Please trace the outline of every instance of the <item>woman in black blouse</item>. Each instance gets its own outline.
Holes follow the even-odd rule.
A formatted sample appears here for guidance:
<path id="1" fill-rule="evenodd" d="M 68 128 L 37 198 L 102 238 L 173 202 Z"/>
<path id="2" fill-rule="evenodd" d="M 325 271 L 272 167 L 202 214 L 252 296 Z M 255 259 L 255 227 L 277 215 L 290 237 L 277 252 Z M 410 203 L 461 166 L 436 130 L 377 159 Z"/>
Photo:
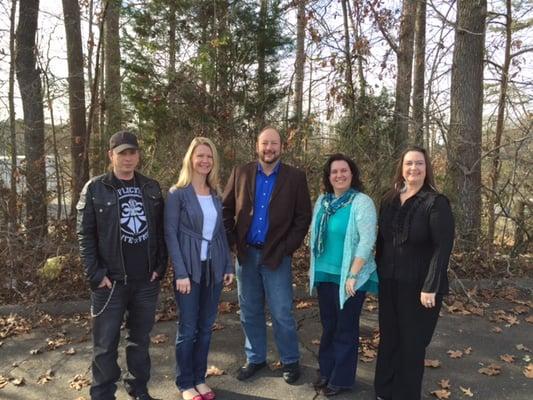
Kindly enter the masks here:
<path id="1" fill-rule="evenodd" d="M 381 400 L 420 400 L 424 366 L 425 350 L 431 340 L 438 318 L 443 296 L 448 293 L 447 269 L 454 238 L 454 222 L 448 199 L 436 191 L 431 165 L 425 150 L 418 147 L 410 147 L 403 152 L 397 167 L 392 188 L 385 195 L 381 204 L 376 253 L 376 259 L 379 278 L 379 320 L 380 338 L 375 379 L 376 399 Z"/>

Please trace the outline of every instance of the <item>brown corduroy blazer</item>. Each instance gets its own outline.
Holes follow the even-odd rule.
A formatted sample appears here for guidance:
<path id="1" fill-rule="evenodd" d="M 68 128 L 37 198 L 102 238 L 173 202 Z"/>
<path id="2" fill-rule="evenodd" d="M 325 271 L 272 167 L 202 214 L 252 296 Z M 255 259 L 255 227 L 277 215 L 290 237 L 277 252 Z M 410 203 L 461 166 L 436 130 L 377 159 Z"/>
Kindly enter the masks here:
<path id="1" fill-rule="evenodd" d="M 273 269 L 277 268 L 284 256 L 290 256 L 298 249 L 306 235 L 311 220 L 312 212 L 309 192 L 305 172 L 281 162 L 279 171 L 269 204 L 269 229 L 262 253 L 262 263 Z M 257 160 L 233 169 L 223 194 L 223 218 L 229 242 L 232 248 L 236 247 L 237 255 L 240 262 L 247 249 L 246 236 L 251 224 L 254 209 L 255 187 L 257 168 Z"/>

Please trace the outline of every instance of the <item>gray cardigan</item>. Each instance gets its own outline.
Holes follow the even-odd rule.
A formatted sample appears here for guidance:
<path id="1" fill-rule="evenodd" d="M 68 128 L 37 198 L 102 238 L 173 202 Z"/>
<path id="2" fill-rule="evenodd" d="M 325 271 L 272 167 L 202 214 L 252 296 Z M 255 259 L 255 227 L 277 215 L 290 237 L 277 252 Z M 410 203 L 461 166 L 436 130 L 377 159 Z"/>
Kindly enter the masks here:
<path id="1" fill-rule="evenodd" d="M 174 270 L 175 279 L 191 278 L 195 283 L 200 283 L 201 275 L 201 251 L 203 220 L 203 212 L 193 187 L 189 184 L 187 187 L 181 188 L 172 187 L 169 191 L 165 205 L 164 221 L 165 239 L 172 266 Z M 212 239 L 209 245 L 208 253 L 210 254 L 211 266 L 214 276 L 215 283 L 222 282 L 224 274 L 235 272 L 222 219 L 222 209 L 221 202 L 218 196 L 212 192 L 213 201 L 217 212 L 217 219 Z"/>

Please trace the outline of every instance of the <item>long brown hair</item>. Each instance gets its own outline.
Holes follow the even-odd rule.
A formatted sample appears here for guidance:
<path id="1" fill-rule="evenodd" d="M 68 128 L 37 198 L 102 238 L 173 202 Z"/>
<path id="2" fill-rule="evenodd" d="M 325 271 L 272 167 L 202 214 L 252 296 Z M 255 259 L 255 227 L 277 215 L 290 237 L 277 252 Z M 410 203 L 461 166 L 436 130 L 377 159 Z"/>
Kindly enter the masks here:
<path id="1" fill-rule="evenodd" d="M 404 180 L 402 172 L 403 170 L 403 163 L 405 155 L 409 152 L 417 152 L 423 154 L 426 166 L 426 174 L 423 186 L 435 191 L 437 191 L 435 183 L 432 165 L 427 152 L 425 149 L 419 146 L 409 146 L 403 151 L 398 159 L 392 183 L 392 187 L 386 192 L 383 198 L 382 202 L 389 202 L 395 198 L 399 193 L 404 184 Z"/>

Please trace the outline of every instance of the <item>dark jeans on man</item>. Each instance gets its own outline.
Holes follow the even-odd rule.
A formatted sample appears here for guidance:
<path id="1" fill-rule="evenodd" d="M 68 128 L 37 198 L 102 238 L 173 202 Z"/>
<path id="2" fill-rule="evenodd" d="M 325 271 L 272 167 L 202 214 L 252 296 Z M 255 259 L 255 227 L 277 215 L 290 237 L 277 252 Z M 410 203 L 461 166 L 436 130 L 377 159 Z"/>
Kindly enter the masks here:
<path id="1" fill-rule="evenodd" d="M 429 309 L 422 306 L 420 302 L 420 288 L 413 284 L 406 283 L 391 279 L 382 279 L 379 283 L 379 321 L 380 339 L 374 383 L 376 395 L 386 399 L 401 400 L 417 400 L 421 398 L 421 389 L 424 367 L 425 351 L 430 342 L 436 326 L 442 304 L 442 296 L 437 296 L 435 307 Z"/>
<path id="2" fill-rule="evenodd" d="M 175 349 L 177 365 L 176 370 L 176 385 L 180 391 L 187 390 L 205 382 L 207 363 L 213 325 L 216 319 L 222 286 L 222 281 L 216 284 L 211 281 L 210 285 L 206 286 L 206 272 L 205 263 L 202 263 L 202 272 L 200 284 L 191 281 L 191 292 L 187 294 L 174 293 L 179 311 L 179 318 Z"/>
<path id="3" fill-rule="evenodd" d="M 121 370 L 117 363 L 120 328 L 125 314 L 127 331 L 126 358 L 128 371 L 124 378 L 124 383 L 128 393 L 138 395 L 147 392 L 147 384 L 150 378 L 149 335 L 154 324 L 157 300 L 160 286 L 159 282 L 130 281 L 127 285 L 117 281 L 110 300 L 111 289 L 103 288 L 96 289 L 92 292 L 91 301 L 93 312 L 97 314 L 105 307 L 104 311 L 98 316 L 93 319 L 93 350 L 92 371 L 93 377 L 90 392 L 91 400 L 110 400 L 115 399 L 116 383 L 120 377 Z M 109 298 L 109 304 L 105 305 Z"/>
<path id="4" fill-rule="evenodd" d="M 350 388 L 354 385 L 356 372 L 359 340 L 359 319 L 366 292 L 356 291 L 355 296 L 349 298 L 344 304 L 343 309 L 340 309 L 339 294 L 339 284 L 327 282 L 320 282 L 317 287 L 321 323 L 323 331 L 320 342 L 319 353 L 319 360 L 320 376 L 327 379 L 329 388 Z"/>

